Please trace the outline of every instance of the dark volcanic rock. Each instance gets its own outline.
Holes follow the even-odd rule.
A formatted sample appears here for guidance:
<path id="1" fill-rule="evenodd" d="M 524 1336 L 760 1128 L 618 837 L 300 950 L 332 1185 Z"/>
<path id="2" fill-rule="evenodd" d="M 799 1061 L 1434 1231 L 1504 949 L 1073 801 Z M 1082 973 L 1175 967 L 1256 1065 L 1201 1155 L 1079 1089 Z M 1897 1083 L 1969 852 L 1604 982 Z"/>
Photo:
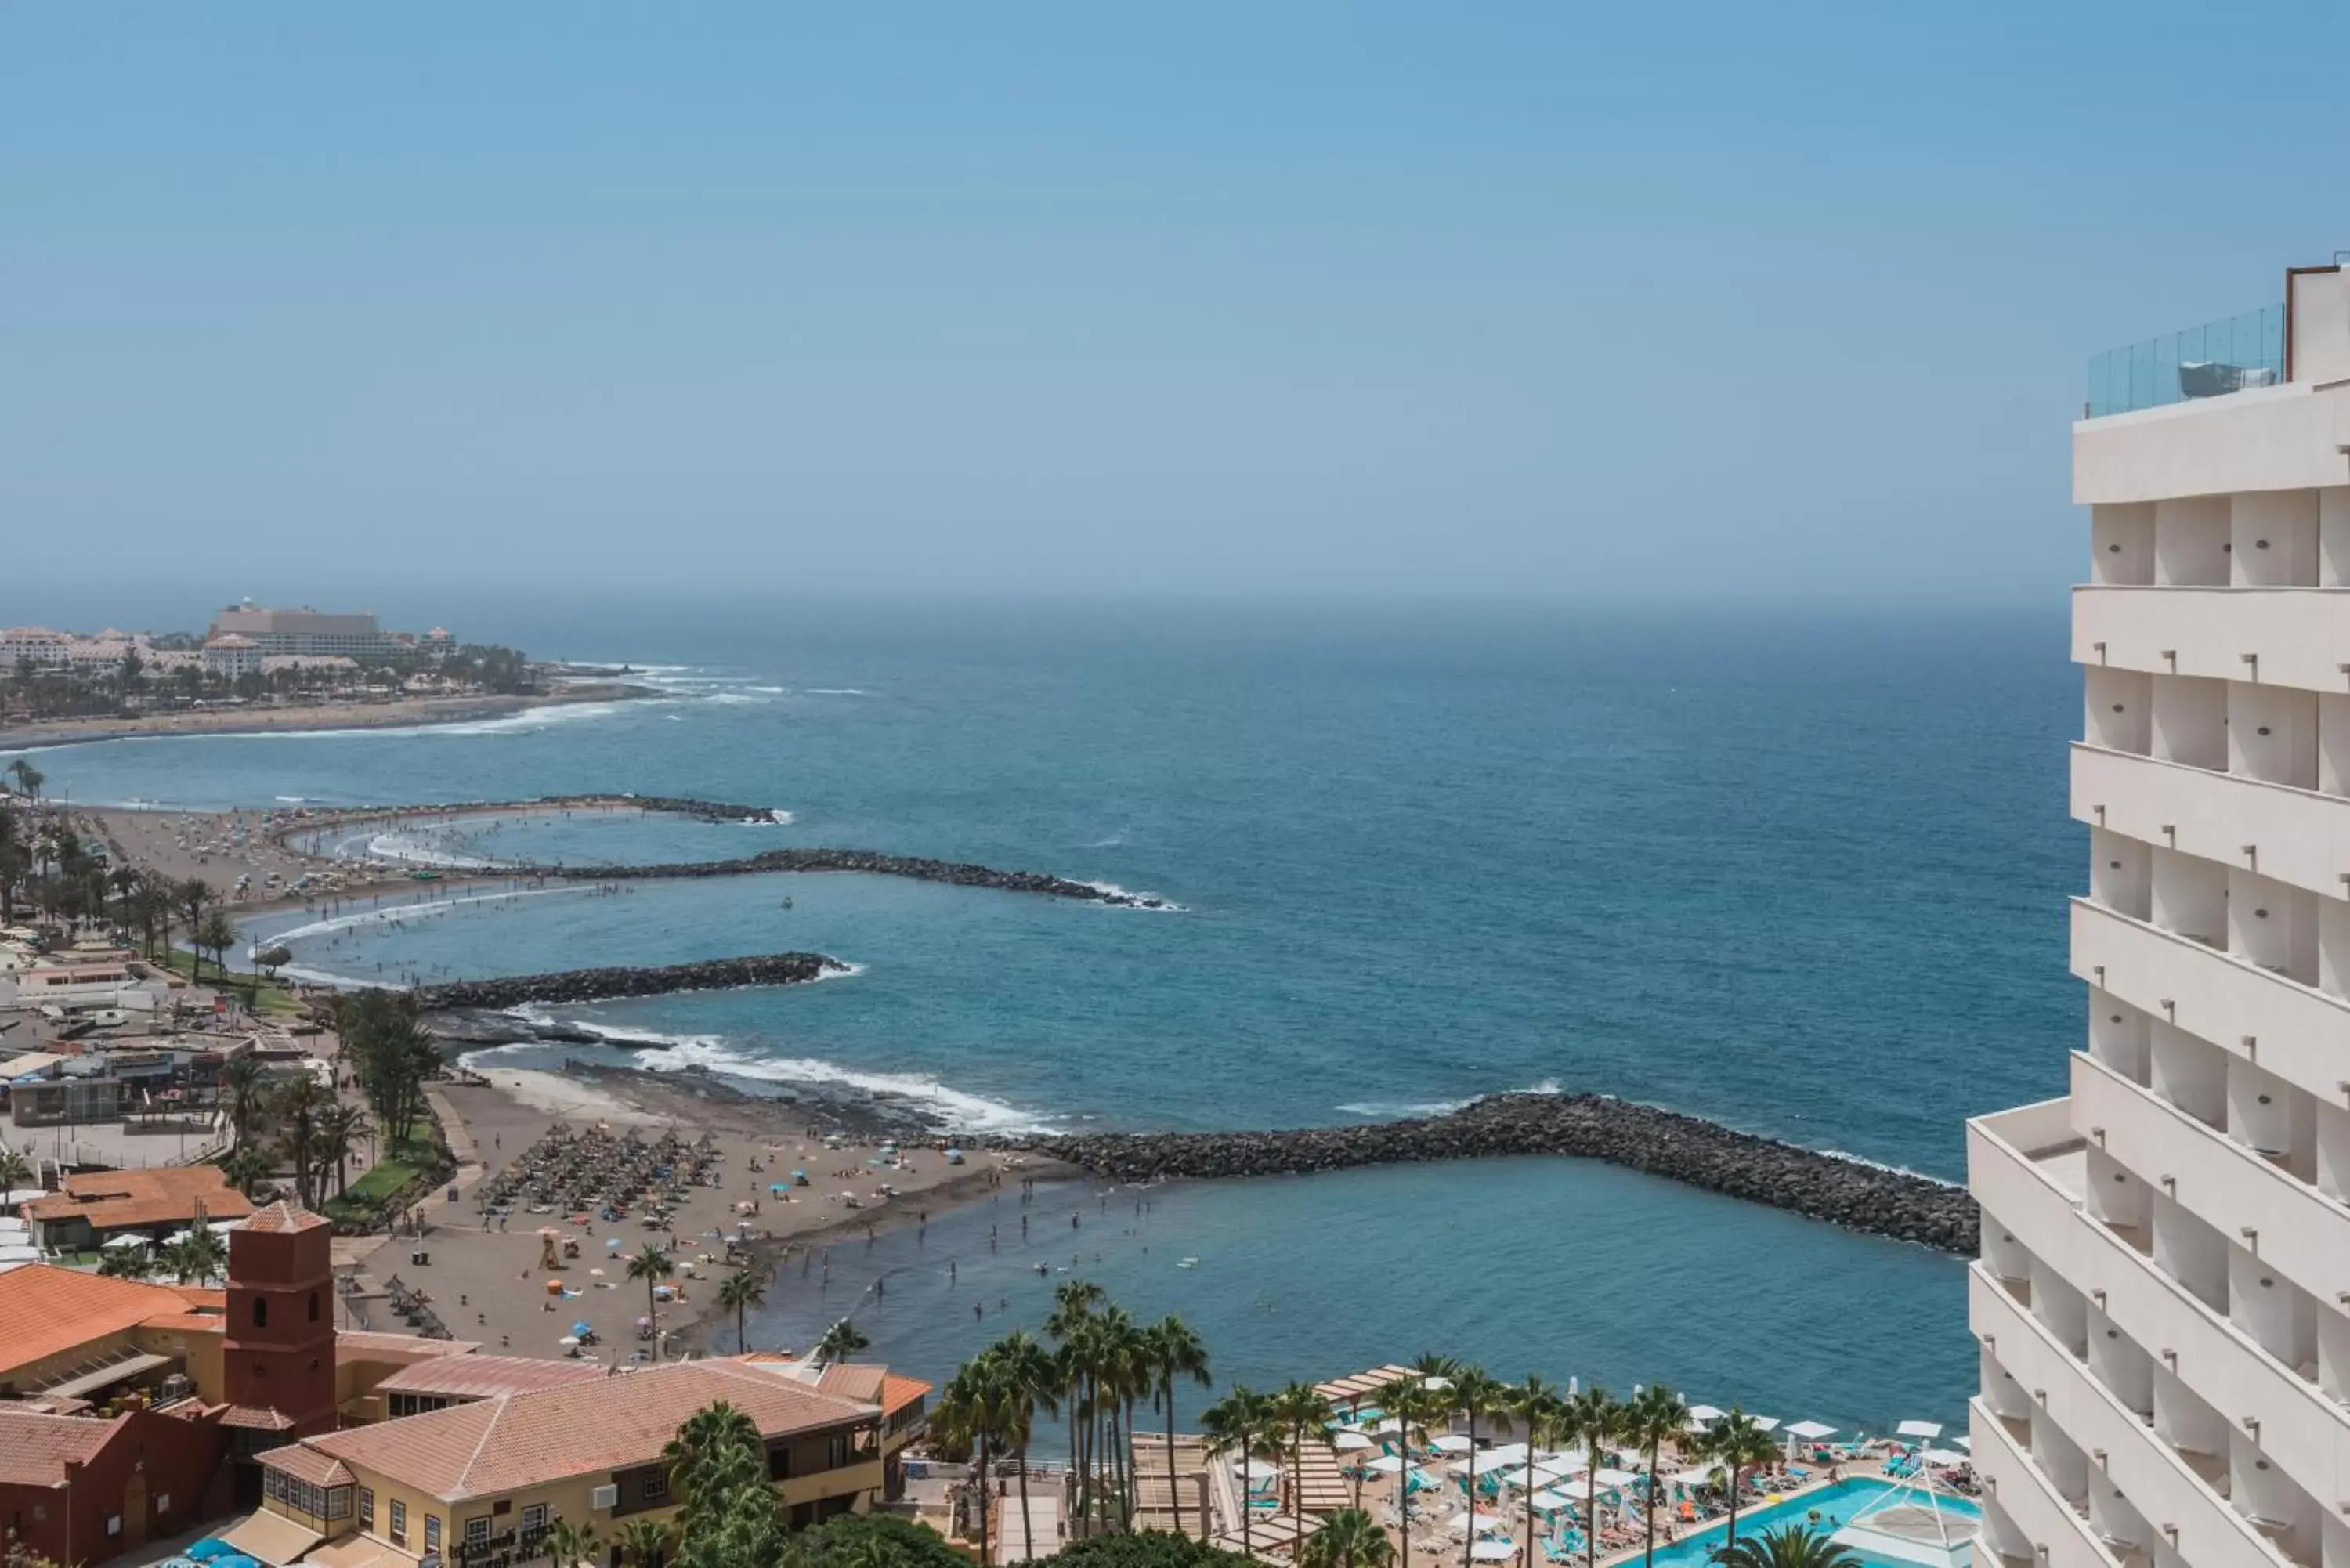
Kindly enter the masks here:
<path id="1" fill-rule="evenodd" d="M 827 973 L 847 973 L 848 966 L 819 953 L 786 952 L 654 967 L 616 967 L 463 981 L 418 988 L 417 996 L 426 1012 L 510 1008 L 527 1003 L 559 1003 L 754 985 L 780 985 L 814 981 Z M 576 1038 L 585 1044 L 598 1037 L 578 1030 L 570 1035 L 532 1033 L 531 1038 Z"/>
<path id="2" fill-rule="evenodd" d="M 1712 1122 L 1604 1096 L 1515 1094 L 1487 1097 L 1447 1116 L 1354 1127 L 1249 1133 L 1105 1134 L 1044 1137 L 1009 1142 L 1122 1181 L 1255 1176 L 1338 1169 L 1367 1165 L 1507 1156 L 1554 1155 L 1596 1158 L 1852 1229 L 1965 1255 L 1977 1250 L 1979 1214 L 1964 1189 L 1740 1132 Z"/>
<path id="3" fill-rule="evenodd" d="M 518 869 L 538 877 L 594 881 L 706 877 L 778 873 L 845 872 L 892 876 L 966 887 L 978 887 L 1142 909 L 1167 909 L 1167 901 L 1154 897 L 1121 893 L 1045 873 L 1003 870 L 979 865 L 852 849 L 801 847 L 771 849 L 754 856 L 722 861 L 657 864 L 639 866 L 525 867 Z"/>

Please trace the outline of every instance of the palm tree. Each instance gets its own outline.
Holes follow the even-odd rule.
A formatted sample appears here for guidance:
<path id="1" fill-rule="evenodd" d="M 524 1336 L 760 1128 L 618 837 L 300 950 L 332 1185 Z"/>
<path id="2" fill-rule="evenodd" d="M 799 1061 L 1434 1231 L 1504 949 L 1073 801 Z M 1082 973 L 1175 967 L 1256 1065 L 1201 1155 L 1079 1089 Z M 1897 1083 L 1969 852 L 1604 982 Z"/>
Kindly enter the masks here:
<path id="1" fill-rule="evenodd" d="M 179 1283 L 203 1285 L 224 1273 L 227 1262 L 218 1236 L 200 1226 L 164 1247 L 160 1262 L 164 1271 L 172 1274 Z"/>
<path id="2" fill-rule="evenodd" d="M 1045 1318 L 1045 1330 L 1060 1343 L 1057 1358 L 1060 1365 L 1061 1383 L 1067 1398 L 1069 1468 L 1073 1475 L 1084 1478 L 1080 1437 L 1090 1409 L 1083 1367 L 1082 1340 L 1094 1308 L 1107 1302 L 1106 1293 L 1098 1284 L 1072 1279 L 1055 1287 L 1054 1311 Z"/>
<path id="3" fill-rule="evenodd" d="M 1430 1442 L 1431 1427 L 1449 1422 L 1452 1410 L 1449 1390 L 1430 1387 L 1427 1375 L 1417 1371 L 1381 1388 L 1379 1396 L 1382 1407 L 1399 1424 L 1404 1463 L 1402 1471 L 1404 1527 L 1399 1532 L 1403 1542 L 1400 1559 L 1404 1568 L 1409 1568 L 1410 1550 L 1409 1500 L 1411 1451 L 1416 1443 L 1424 1449 Z M 1421 1362 L 1451 1366 L 1444 1358 L 1423 1356 Z"/>
<path id="4" fill-rule="evenodd" d="M 1623 1407 L 1602 1386 L 1595 1386 L 1565 1400 L 1561 1414 L 1561 1428 L 1567 1438 L 1587 1449 L 1590 1462 L 1586 1469 L 1586 1505 L 1585 1512 L 1587 1564 L 1595 1563 L 1598 1532 L 1596 1512 L 1596 1471 L 1601 1468 L 1600 1450 L 1620 1434 L 1625 1425 Z"/>
<path id="5" fill-rule="evenodd" d="M 346 1196 L 348 1166 L 354 1155 L 356 1141 L 368 1132 L 365 1113 L 354 1106 L 336 1102 L 317 1114 L 315 1156 L 320 1166 L 333 1168 L 337 1197 Z"/>
<path id="6" fill-rule="evenodd" d="M 220 1079 L 221 1092 L 227 1104 L 234 1141 L 243 1144 L 255 1111 L 260 1106 L 265 1085 L 265 1073 L 259 1062 L 248 1055 L 234 1059 L 223 1068 Z"/>
<path id="7" fill-rule="evenodd" d="M 932 1433 L 950 1449 L 970 1448 L 976 1459 L 976 1490 L 979 1560 L 983 1564 L 991 1561 L 988 1543 L 988 1460 L 1002 1427 L 1003 1381 L 998 1368 L 983 1355 L 963 1364 L 942 1389 L 931 1420 Z"/>
<path id="8" fill-rule="evenodd" d="M 1720 1560 L 1723 1568 L 1860 1568 L 1862 1559 L 1850 1549 L 1835 1542 L 1829 1532 L 1802 1525 L 1789 1525 L 1726 1547 Z"/>
<path id="9" fill-rule="evenodd" d="M 639 1568 L 653 1568 L 669 1552 L 672 1533 L 666 1523 L 640 1517 L 627 1521 L 617 1528 L 613 1542 L 621 1552 L 624 1561 Z"/>
<path id="10" fill-rule="evenodd" d="M 818 1363 L 837 1363 L 868 1347 L 871 1341 L 845 1316 L 830 1326 L 815 1347 L 814 1357 Z"/>
<path id="11" fill-rule="evenodd" d="M 276 1162 L 258 1147 L 248 1143 L 237 1145 L 221 1157 L 218 1162 L 225 1179 L 250 1200 L 254 1200 L 255 1186 L 274 1173 Z"/>
<path id="12" fill-rule="evenodd" d="M 1301 1557 L 1302 1568 L 1384 1568 L 1394 1560 L 1394 1550 L 1384 1528 L 1367 1511 L 1348 1508 L 1327 1516 L 1321 1529 L 1305 1542 Z"/>
<path id="13" fill-rule="evenodd" d="M 1649 1484 L 1649 1507 L 1643 1510 L 1647 1537 L 1643 1563 L 1652 1568 L 1655 1540 L 1655 1510 L 1660 1448 L 1664 1441 L 1682 1437 L 1688 1430 L 1690 1412 L 1680 1397 L 1661 1385 L 1651 1385 L 1627 1405 L 1623 1438 L 1645 1450 Z"/>
<path id="14" fill-rule="evenodd" d="M 1040 1407 L 1049 1415 L 1057 1415 L 1061 1376 L 1054 1355 L 1024 1332 L 1014 1331 L 985 1352 L 998 1397 L 994 1404 L 998 1419 L 995 1436 L 1006 1447 L 1019 1454 L 1019 1486 L 1024 1543 L 1030 1556 L 1035 1556 L 1028 1483 L 1028 1452 L 1036 1411 Z"/>
<path id="15" fill-rule="evenodd" d="M 1291 1460 L 1292 1496 L 1290 1511 L 1302 1525 L 1305 1515 L 1303 1501 L 1303 1456 L 1309 1438 L 1327 1447 L 1334 1434 L 1328 1401 L 1311 1385 L 1294 1380 L 1271 1397 L 1268 1414 L 1288 1438 L 1285 1445 Z"/>
<path id="16" fill-rule="evenodd" d="M 294 1165 L 296 1199 L 305 1209 L 314 1205 L 313 1164 L 318 1152 L 320 1120 L 334 1103 L 331 1093 L 307 1070 L 289 1077 L 273 1096 L 272 1107 L 281 1126 L 284 1152 Z"/>
<path id="17" fill-rule="evenodd" d="M 193 954 L 192 964 L 192 979 L 201 980 L 202 971 L 202 950 L 199 940 L 204 915 L 213 900 L 213 889 L 203 878 L 192 877 L 179 882 L 173 889 L 174 901 L 186 924 Z"/>
<path id="18" fill-rule="evenodd" d="M 1237 1383 L 1230 1387 L 1224 1398 L 1208 1407 L 1201 1415 L 1201 1426 L 1211 1455 L 1237 1452 L 1242 1458 L 1243 1493 L 1241 1509 L 1244 1555 L 1253 1557 L 1251 1528 L 1253 1511 L 1248 1502 L 1252 1487 L 1251 1460 L 1272 1454 L 1277 1459 L 1278 1450 L 1271 1439 L 1272 1427 L 1267 1398 Z"/>
<path id="19" fill-rule="evenodd" d="M 1469 1478 L 1471 1507 L 1473 1511 L 1478 1424 L 1481 1417 L 1499 1413 L 1506 1391 L 1504 1386 L 1474 1365 L 1461 1366 L 1451 1376 L 1451 1400 L 1466 1417 L 1468 1447 L 1463 1474 Z M 1464 1568 L 1470 1561 L 1467 1553 L 1474 1549 L 1475 1532 L 1472 1529 L 1464 1542 Z"/>
<path id="20" fill-rule="evenodd" d="M 1174 1456 L 1175 1386 L 1179 1380 L 1189 1378 L 1202 1387 L 1211 1386 L 1211 1376 L 1205 1345 L 1180 1317 L 1172 1314 L 1147 1330 L 1145 1355 L 1153 1385 L 1154 1401 L 1163 1412 L 1166 1424 L 1166 1449 L 1170 1486 L 1176 1475 Z M 1200 1539 L 1206 1541 L 1210 1532 L 1204 1492 L 1201 1499 Z M 1180 1530 L 1180 1496 L 1173 1501 L 1178 1533 Z"/>
<path id="21" fill-rule="evenodd" d="M 201 951 L 210 950 L 217 979 L 225 985 L 230 976 L 224 961 L 226 952 L 237 940 L 236 930 L 223 911 L 215 908 L 205 913 L 201 923 L 191 934 L 192 944 Z"/>
<path id="22" fill-rule="evenodd" d="M 697 1519 L 707 1514 L 735 1474 L 731 1460 L 762 1452 L 762 1439 L 755 1424 L 743 1411 L 723 1399 L 700 1408 L 682 1424 L 662 1449 L 661 1457 L 685 1513 Z"/>
<path id="23" fill-rule="evenodd" d="M 732 1309 L 737 1314 L 738 1350 L 748 1351 L 746 1324 L 747 1311 L 763 1304 L 766 1295 L 766 1282 L 758 1272 L 747 1267 L 737 1271 L 722 1282 L 715 1294 L 716 1304 L 723 1309 Z"/>
<path id="24" fill-rule="evenodd" d="M 577 1524 L 568 1520 L 559 1520 L 549 1531 L 547 1538 L 547 1553 L 560 1568 L 578 1568 L 583 1562 L 592 1561 L 600 1552 L 602 1544 L 592 1521 Z"/>
<path id="25" fill-rule="evenodd" d="M 1741 1488 L 1745 1470 L 1775 1459 L 1778 1450 L 1770 1435 L 1755 1426 L 1752 1418 L 1736 1407 L 1707 1427 L 1698 1444 L 1700 1456 L 1715 1464 L 1718 1472 L 1726 1476 L 1730 1498 L 1725 1552 L 1735 1548 Z"/>
<path id="26" fill-rule="evenodd" d="M 151 1268 L 149 1250 L 144 1248 L 110 1247 L 103 1250 L 98 1272 L 102 1276 L 117 1278 L 145 1279 Z"/>
<path id="27" fill-rule="evenodd" d="M 1527 1454 L 1522 1487 L 1525 1499 L 1525 1538 L 1523 1557 L 1525 1568 L 1532 1568 L 1534 1539 L 1533 1472 L 1535 1449 L 1552 1445 L 1563 1428 L 1563 1404 L 1556 1390 L 1537 1375 L 1530 1373 L 1522 1384 L 1509 1390 L 1500 1407 L 1516 1427 Z"/>
<path id="28" fill-rule="evenodd" d="M 660 1353 L 660 1339 L 658 1325 L 656 1289 L 659 1283 L 672 1277 L 675 1272 L 674 1263 L 659 1246 L 648 1241 L 628 1262 L 625 1274 L 629 1280 L 644 1280 L 648 1293 L 648 1318 L 654 1327 L 652 1337 L 653 1359 L 658 1362 Z"/>
<path id="29" fill-rule="evenodd" d="M 46 776 L 25 759 L 20 757 L 13 762 L 5 772 L 14 779 L 17 792 L 37 805 Z"/>
<path id="30" fill-rule="evenodd" d="M 8 1191 L 31 1187 L 34 1178 L 34 1170 L 28 1157 L 17 1150 L 0 1144 L 0 1191 Z"/>

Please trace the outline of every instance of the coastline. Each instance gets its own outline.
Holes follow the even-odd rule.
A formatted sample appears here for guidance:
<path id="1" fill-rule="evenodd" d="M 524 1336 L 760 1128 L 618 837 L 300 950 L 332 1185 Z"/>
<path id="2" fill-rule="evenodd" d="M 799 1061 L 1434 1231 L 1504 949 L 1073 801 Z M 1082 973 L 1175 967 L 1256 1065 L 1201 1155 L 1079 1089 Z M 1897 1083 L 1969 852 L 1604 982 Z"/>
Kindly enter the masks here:
<path id="1" fill-rule="evenodd" d="M 133 717 L 65 719 L 19 726 L 0 726 L 0 753 L 150 736 L 242 734 L 401 728 L 504 717 L 538 708 L 636 700 L 660 695 L 655 690 L 622 680 L 572 681 L 543 693 L 436 698 L 400 698 L 383 702 L 344 701 L 295 708 L 250 710 L 230 709 Z"/>

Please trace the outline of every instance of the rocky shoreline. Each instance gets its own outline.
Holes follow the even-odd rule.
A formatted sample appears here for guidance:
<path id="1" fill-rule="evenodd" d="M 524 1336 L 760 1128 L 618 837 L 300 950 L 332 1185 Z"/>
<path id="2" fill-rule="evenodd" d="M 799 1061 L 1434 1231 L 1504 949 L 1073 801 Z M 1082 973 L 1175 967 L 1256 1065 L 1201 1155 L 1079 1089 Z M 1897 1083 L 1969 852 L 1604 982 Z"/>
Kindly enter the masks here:
<path id="1" fill-rule="evenodd" d="M 1046 1156 L 1119 1181 L 1266 1176 L 1334 1170 L 1371 1165 L 1531 1155 L 1595 1158 L 1864 1232 L 1971 1257 L 1978 1248 L 1979 1212 L 1973 1199 L 1960 1187 L 1748 1134 L 1700 1118 L 1600 1095 L 1512 1095 L 1489 1096 L 1445 1116 L 1351 1127 L 1237 1133 L 1096 1134 L 999 1140 L 997 1145 Z"/>
<path id="2" fill-rule="evenodd" d="M 423 1011 L 501 1010 L 533 1003 L 571 1003 L 692 991 L 805 983 L 850 971 L 850 966 L 826 955 L 804 952 L 784 952 L 651 967 L 614 967 L 458 981 L 416 988 L 415 994 Z"/>
<path id="3" fill-rule="evenodd" d="M 1006 870 L 978 865 L 856 849 L 801 847 L 771 849 L 754 856 L 712 862 L 662 863 L 639 866 L 569 866 L 526 865 L 512 867 L 515 874 L 546 878 L 600 881 L 690 878 L 787 873 L 841 872 L 891 876 L 912 879 L 1039 895 L 1126 908 L 1166 909 L 1174 906 L 1155 896 L 1131 894 L 1044 873 Z"/>

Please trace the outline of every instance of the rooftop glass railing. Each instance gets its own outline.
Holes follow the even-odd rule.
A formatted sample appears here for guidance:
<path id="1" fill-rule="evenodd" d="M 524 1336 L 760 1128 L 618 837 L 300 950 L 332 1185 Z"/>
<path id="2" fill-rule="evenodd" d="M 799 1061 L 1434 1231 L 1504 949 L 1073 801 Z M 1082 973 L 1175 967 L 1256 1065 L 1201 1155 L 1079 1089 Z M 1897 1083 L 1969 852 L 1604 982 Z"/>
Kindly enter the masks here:
<path id="1" fill-rule="evenodd" d="M 2087 415 L 2094 418 L 2277 384 L 2284 379 L 2284 306 L 2280 305 L 2181 330 L 2094 356 L 2088 365 Z"/>

